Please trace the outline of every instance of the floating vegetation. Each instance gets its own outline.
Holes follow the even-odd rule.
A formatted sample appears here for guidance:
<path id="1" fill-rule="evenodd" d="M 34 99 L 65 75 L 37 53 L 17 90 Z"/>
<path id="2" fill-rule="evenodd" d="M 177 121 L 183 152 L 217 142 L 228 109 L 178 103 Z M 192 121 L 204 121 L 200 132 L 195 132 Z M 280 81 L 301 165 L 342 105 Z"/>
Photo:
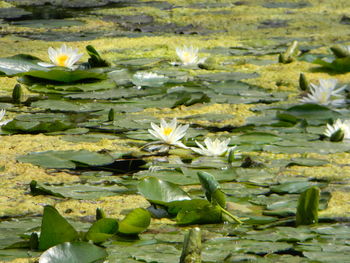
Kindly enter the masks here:
<path id="1" fill-rule="evenodd" d="M 350 149 L 349 132 L 349 44 L 346 15 L 338 15 L 344 4 L 339 1 L 238 1 L 212 1 L 200 2 L 176 0 L 162 1 L 102 1 L 1 1 L 0 15 L 3 19 L 0 58 L 0 129 L 2 144 L 0 159 L 1 186 L 0 207 L 0 262 L 69 262 L 239 262 L 244 261 L 279 262 L 347 262 L 350 255 L 348 196 L 350 172 L 348 162 Z"/>

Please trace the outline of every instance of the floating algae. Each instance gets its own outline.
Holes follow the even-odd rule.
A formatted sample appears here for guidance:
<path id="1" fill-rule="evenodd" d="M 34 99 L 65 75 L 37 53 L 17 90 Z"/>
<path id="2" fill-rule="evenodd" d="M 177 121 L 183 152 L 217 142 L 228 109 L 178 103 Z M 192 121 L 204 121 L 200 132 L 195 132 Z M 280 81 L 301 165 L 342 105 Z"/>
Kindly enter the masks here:
<path id="1" fill-rule="evenodd" d="M 49 23 L 30 19 L 25 22 L 3 21 L 0 57 L 29 54 L 48 62 L 47 51 L 48 46 L 57 47 L 66 42 L 83 52 L 85 46 L 91 45 L 118 70 L 125 69 L 114 80 L 118 84 L 108 93 L 104 94 L 105 86 L 90 93 L 78 91 L 79 87 L 59 85 L 46 88 L 57 92 L 36 94 L 40 87 L 27 92 L 28 104 L 14 106 L 10 100 L 13 87 L 22 77 L 0 77 L 1 108 L 7 108 L 6 119 L 14 118 L 26 126 L 30 115 L 41 121 L 45 116 L 41 114 L 53 113 L 60 120 L 67 120 L 57 113 L 71 116 L 70 123 L 79 126 L 52 134 L 46 131 L 35 131 L 31 134 L 9 134 L 3 130 L 0 160 L 1 178 L 0 217 L 5 219 L 0 225 L 11 222 L 12 217 L 21 220 L 42 214 L 43 205 L 54 205 L 63 216 L 79 223 L 94 220 L 96 208 L 101 208 L 111 217 L 119 219 L 130 209 L 149 206 L 148 200 L 135 192 L 138 180 L 146 176 L 154 176 L 186 186 L 186 191 L 199 198 L 203 198 L 198 188 L 197 170 L 204 169 L 215 174 L 228 198 L 228 209 L 249 220 L 241 226 L 234 228 L 229 224 L 203 225 L 204 247 L 203 257 L 205 261 L 218 262 L 223 260 L 250 259 L 284 260 L 314 261 L 313 253 L 305 252 L 304 245 L 318 251 L 327 244 L 311 242 L 316 234 L 324 238 L 325 234 L 317 226 L 308 229 L 285 226 L 266 225 L 266 229 L 272 233 L 254 233 L 249 222 L 263 230 L 265 224 L 284 223 L 279 218 L 293 220 L 298 194 L 308 187 L 315 185 L 321 188 L 320 218 L 336 217 L 346 221 L 348 214 L 347 193 L 349 172 L 347 167 L 349 146 L 347 142 L 333 143 L 322 137 L 326 122 L 315 115 L 304 120 L 289 114 L 288 107 L 299 103 L 298 77 L 302 71 L 311 83 L 317 84 L 319 79 L 337 78 L 340 83 L 346 84 L 350 73 L 331 75 L 305 60 L 297 60 L 288 64 L 277 63 L 278 54 L 293 40 L 299 40 L 301 51 L 307 54 L 328 55 L 328 47 L 336 43 L 348 44 L 348 25 L 341 22 L 348 9 L 347 1 L 276 1 L 269 3 L 265 1 L 191 1 L 169 0 L 159 3 L 140 1 L 116 6 L 107 1 L 98 1 L 100 6 L 75 9 L 70 7 L 71 17 Z M 207 136 L 229 138 L 242 155 L 228 164 L 226 158 L 204 159 L 189 150 L 170 150 L 170 154 L 144 152 L 142 146 L 155 140 L 147 131 L 151 122 L 159 123 L 160 118 L 177 118 L 181 124 L 190 124 L 189 133 L 184 140 L 187 146 L 195 147 L 195 140 L 202 142 Z M 154 219 L 150 229 L 140 236 L 142 240 L 141 247 L 125 247 L 123 242 L 107 246 L 112 259 L 166 262 L 166 258 L 180 259 L 183 227 L 175 225 L 173 219 Z M 142 159 L 148 164 L 130 173 L 111 165 L 95 168 L 79 166 L 79 169 L 47 169 L 28 163 L 17 162 L 18 157 L 36 152 L 76 150 L 83 150 L 113 155 L 117 160 Z M 171 64 L 178 61 L 174 48 L 184 45 L 198 47 L 200 57 L 215 58 L 215 63 L 211 69 L 176 67 Z M 148 87 L 137 90 L 128 80 L 136 71 L 154 71 L 159 74 L 168 74 L 171 81 L 164 90 Z M 32 179 L 45 187 L 64 192 L 68 187 L 72 189 L 68 198 L 62 199 L 50 196 L 33 196 L 28 189 Z M 28 262 L 28 255 L 15 255 L 18 250 L 0 259 L 15 262 Z M 72 107 L 74 113 L 67 114 L 57 100 L 62 100 Z M 0 8 L 14 8 L 12 1 L 0 1 Z M 340 249 L 346 245 L 339 236 L 333 245 Z M 115 120 L 108 120 L 107 113 L 114 107 Z M 232 239 L 242 254 L 232 250 Z M 350 116 L 345 109 L 341 116 L 344 120 Z M 80 61 L 87 61 L 89 55 L 85 54 Z M 1 248 L 11 244 L 0 241 Z M 347 228 L 340 224 L 341 231 L 347 232 Z M 41 103 L 49 98 L 50 104 Z M 331 229 L 339 227 L 327 224 Z M 159 254 L 160 247 L 165 255 Z"/>

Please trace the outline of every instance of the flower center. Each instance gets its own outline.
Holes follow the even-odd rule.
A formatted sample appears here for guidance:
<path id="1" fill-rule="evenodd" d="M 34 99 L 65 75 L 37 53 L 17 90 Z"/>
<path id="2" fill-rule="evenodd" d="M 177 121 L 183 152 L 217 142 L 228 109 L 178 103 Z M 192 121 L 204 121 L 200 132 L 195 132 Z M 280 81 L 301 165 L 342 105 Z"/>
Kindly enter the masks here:
<path id="1" fill-rule="evenodd" d="M 193 57 L 191 53 L 187 52 L 184 52 L 183 55 L 183 61 L 186 62 L 190 62 L 192 58 Z"/>
<path id="2" fill-rule="evenodd" d="M 58 67 L 59 66 L 66 66 L 66 61 L 68 60 L 68 56 L 65 54 L 61 54 L 63 55 L 59 55 L 56 59 Z"/>
<path id="3" fill-rule="evenodd" d="M 174 128 L 167 127 L 163 129 L 163 134 L 166 136 L 168 136 L 172 133 L 173 129 Z"/>
<path id="4" fill-rule="evenodd" d="M 320 101 L 321 103 L 325 103 L 328 102 L 328 93 L 326 92 L 322 92 L 320 97 Z"/>

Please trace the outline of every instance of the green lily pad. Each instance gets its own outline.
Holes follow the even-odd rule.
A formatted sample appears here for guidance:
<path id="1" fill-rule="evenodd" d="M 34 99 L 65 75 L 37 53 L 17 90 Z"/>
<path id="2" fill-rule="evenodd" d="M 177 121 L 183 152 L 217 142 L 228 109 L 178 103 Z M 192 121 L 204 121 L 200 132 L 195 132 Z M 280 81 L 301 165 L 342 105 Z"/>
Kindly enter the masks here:
<path id="1" fill-rule="evenodd" d="M 125 59 L 117 61 L 115 61 L 116 64 L 136 69 L 140 69 L 147 68 L 151 66 L 153 66 L 163 61 L 165 59 L 157 58 L 134 58 L 132 59 Z"/>
<path id="2" fill-rule="evenodd" d="M 312 158 L 294 158 L 286 165 L 287 167 L 292 166 L 306 166 L 310 167 L 315 166 L 321 166 L 326 164 L 329 163 L 327 160 Z"/>
<path id="3" fill-rule="evenodd" d="M 178 186 L 175 184 L 152 177 L 146 177 L 142 179 L 138 185 L 138 191 L 148 200 L 153 203 L 166 205 L 167 203 L 175 201 L 190 200 L 189 195 Z"/>
<path id="4" fill-rule="evenodd" d="M 47 71 L 49 70 L 45 68 L 38 65 L 39 64 L 37 63 L 42 61 L 38 58 L 30 55 L 23 54 L 19 54 L 14 56 L 5 58 L 0 58 L 0 73 L 3 74 L 10 76 L 17 75 L 15 74 L 26 72 L 33 70 Z"/>
<path id="5" fill-rule="evenodd" d="M 193 207 L 185 207 L 180 210 L 177 215 L 176 218 L 177 223 L 181 225 L 198 224 L 204 224 L 221 223 L 223 219 L 222 218 L 222 211 L 219 206 L 214 206 L 210 204 L 206 204 L 208 205 Z"/>
<path id="6" fill-rule="evenodd" d="M 55 19 L 42 19 L 38 20 L 31 20 L 13 21 L 11 25 L 15 25 L 23 27 L 36 28 L 59 28 L 63 27 L 80 26 L 84 25 L 85 23 L 81 21 L 77 20 L 73 20 Z"/>
<path id="7" fill-rule="evenodd" d="M 77 240 L 78 236 L 78 232 L 74 229 L 72 225 L 67 222 L 58 212 L 54 207 L 50 206 L 44 206 L 44 212 L 42 220 L 41 229 L 39 240 L 39 250 L 45 250 L 49 248 L 64 242 Z"/>
<path id="8" fill-rule="evenodd" d="M 199 173 L 198 171 L 198 177 L 200 181 L 205 194 L 208 201 L 214 204 L 217 204 L 224 208 L 226 207 L 226 197 L 225 195 L 220 188 L 220 187 L 219 183 L 215 180 L 214 176 L 206 172 L 204 172 L 200 171 Z"/>
<path id="9" fill-rule="evenodd" d="M 146 230 L 147 228 L 150 224 L 151 220 L 151 216 L 149 212 L 145 209 L 141 208 L 137 208 L 133 210 L 128 214 L 126 216 L 123 220 L 119 222 L 119 227 L 118 232 L 123 234 L 130 235 L 136 235 Z"/>
<path id="10" fill-rule="evenodd" d="M 220 81 L 235 80 L 248 79 L 260 77 L 258 73 L 253 73 L 233 72 L 218 72 L 220 73 L 216 73 L 197 75 L 197 76 L 200 80 L 213 81 L 217 82 Z"/>
<path id="11" fill-rule="evenodd" d="M 280 137 L 276 135 L 271 133 L 261 132 L 251 132 L 238 136 L 232 137 L 232 138 L 230 143 L 234 145 L 235 144 L 252 144 L 250 143 L 259 144 L 266 144 L 276 142 L 276 141 L 280 141 L 282 139 Z"/>
<path id="12" fill-rule="evenodd" d="M 349 259 L 350 255 L 350 251 L 344 251 L 341 253 L 337 252 L 333 252 L 329 251 L 331 252 L 303 252 L 303 255 L 309 259 L 316 262 L 328 263 L 339 262 L 347 262 Z"/>
<path id="13" fill-rule="evenodd" d="M 328 107 L 316 104 L 303 104 L 301 105 L 292 106 L 286 110 L 286 113 L 290 114 L 298 118 L 299 119 L 315 119 L 320 120 L 335 119 L 339 117 L 340 113 L 336 111 L 329 109 Z"/>
<path id="14" fill-rule="evenodd" d="M 48 71 L 38 70 L 34 70 L 28 71 L 21 73 L 17 74 L 20 76 L 23 76 L 35 78 L 36 80 L 47 81 L 61 82 L 66 83 L 71 83 L 79 81 L 103 80 L 106 79 L 107 75 L 103 73 L 93 72 L 95 71 L 81 70 L 73 70 L 75 71 L 60 69 L 52 69 Z"/>
<path id="15" fill-rule="evenodd" d="M 87 167 L 88 166 L 101 166 L 110 164 L 114 162 L 114 159 L 110 155 L 106 154 L 97 153 L 91 152 L 84 150 L 78 151 L 52 151 L 32 153 L 18 157 L 17 160 L 21 162 L 27 162 L 46 168 L 64 169 L 62 168 L 74 169 L 79 166 Z"/>
<path id="16" fill-rule="evenodd" d="M 95 243 L 100 243 L 105 241 L 110 238 L 115 234 L 117 233 L 118 229 L 118 222 L 116 219 L 108 218 L 102 218 L 92 224 L 92 225 L 86 234 L 86 239 L 89 240 L 93 241 Z"/>
<path id="17" fill-rule="evenodd" d="M 272 192 L 280 194 L 293 193 L 300 193 L 304 191 L 310 187 L 313 186 L 321 185 L 322 186 L 322 184 L 319 184 L 307 181 L 297 181 L 293 182 L 288 182 L 280 184 L 275 186 L 271 186 L 270 189 Z M 324 187 L 326 185 L 324 184 L 323 184 Z"/>
<path id="18" fill-rule="evenodd" d="M 42 254 L 39 259 L 39 263 L 68 263 L 66 262 L 75 263 L 80 263 L 82 262 L 87 263 L 91 263 L 103 261 L 108 255 L 106 251 L 102 248 L 96 246 L 92 244 L 85 242 L 67 242 L 60 244 L 49 249 Z"/>
<path id="19" fill-rule="evenodd" d="M 104 108 L 102 105 L 90 103 L 77 103 L 79 102 L 60 100 L 49 99 L 47 100 L 42 100 L 34 102 L 30 105 L 33 107 L 47 109 L 49 109 L 53 111 L 70 112 L 91 112 L 103 110 Z"/>
<path id="20" fill-rule="evenodd" d="M 49 94 L 70 94 L 75 93 L 86 92 L 86 93 L 99 91 L 104 90 L 108 90 L 114 88 L 116 85 L 113 81 L 109 80 L 102 80 L 102 81 L 95 83 L 79 83 L 66 85 L 40 84 L 35 84 L 28 87 L 29 90 L 35 92 Z"/>
<path id="21" fill-rule="evenodd" d="M 316 64 L 320 65 L 327 70 L 335 72 L 343 73 L 348 72 L 350 71 L 350 57 L 346 57 L 342 58 L 336 58 L 330 62 L 320 58 L 313 61 L 314 64 Z"/>
<path id="22" fill-rule="evenodd" d="M 44 189 L 46 190 L 62 196 L 66 198 L 72 198 L 80 200 L 92 200 L 108 196 L 114 196 L 120 193 L 128 192 L 127 188 L 123 186 L 114 185 L 108 186 L 93 185 L 85 184 L 75 184 L 73 185 L 45 186 Z"/>
<path id="23" fill-rule="evenodd" d="M 22 121 L 17 119 L 13 120 L 2 127 L 3 130 L 8 132 L 11 133 L 38 133 L 55 132 L 62 131 L 73 128 L 74 124 L 66 120 L 61 120 L 53 118 L 52 119 L 44 121 L 40 121 L 40 120 L 37 121 L 34 119 L 30 121 Z"/>

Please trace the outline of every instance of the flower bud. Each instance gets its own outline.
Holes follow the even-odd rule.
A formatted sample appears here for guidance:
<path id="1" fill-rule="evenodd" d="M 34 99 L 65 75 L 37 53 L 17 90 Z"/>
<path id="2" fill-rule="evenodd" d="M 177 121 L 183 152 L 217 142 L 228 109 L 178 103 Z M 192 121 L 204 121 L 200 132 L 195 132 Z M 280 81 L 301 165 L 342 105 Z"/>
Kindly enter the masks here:
<path id="1" fill-rule="evenodd" d="M 114 121 L 115 117 L 115 112 L 113 108 L 112 107 L 109 111 L 108 116 L 108 121 Z"/>
<path id="2" fill-rule="evenodd" d="M 21 102 L 21 100 L 23 93 L 23 92 L 22 88 L 20 84 L 16 84 L 14 87 L 12 94 L 12 99 L 13 103 L 18 104 L 22 103 Z"/>
<path id="3" fill-rule="evenodd" d="M 342 58 L 350 56 L 350 55 L 347 49 L 342 46 L 338 45 L 331 47 L 330 49 L 337 58 Z"/>
<path id="4" fill-rule="evenodd" d="M 333 133 L 330 137 L 330 141 L 334 142 L 338 142 L 343 140 L 344 136 L 344 130 L 340 128 L 341 129 L 339 129 Z"/>
<path id="5" fill-rule="evenodd" d="M 309 89 L 309 83 L 305 75 L 303 74 L 305 73 L 300 73 L 299 80 L 299 86 L 300 90 L 304 91 L 308 91 Z"/>

